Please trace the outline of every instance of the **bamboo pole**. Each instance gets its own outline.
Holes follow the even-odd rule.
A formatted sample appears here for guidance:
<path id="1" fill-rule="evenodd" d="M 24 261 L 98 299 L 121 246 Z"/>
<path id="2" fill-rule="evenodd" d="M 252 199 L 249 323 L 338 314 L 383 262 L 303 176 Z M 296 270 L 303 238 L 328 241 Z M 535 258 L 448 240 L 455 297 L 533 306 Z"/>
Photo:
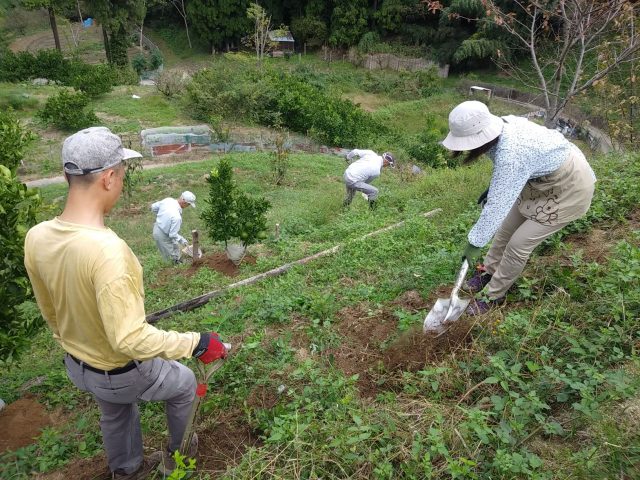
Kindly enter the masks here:
<path id="1" fill-rule="evenodd" d="M 146 318 L 147 322 L 152 324 L 179 311 L 185 312 L 192 310 L 208 303 L 212 299 L 221 296 L 231 290 L 240 287 L 252 284 L 267 278 L 277 276 L 284 273 L 293 267 L 298 265 L 302 265 L 319 258 L 333 254 L 346 245 L 340 244 L 331 248 L 301 259 L 288 263 L 276 268 L 231 284 L 220 289 L 209 292 L 202 295 L 150 314 Z M 363 240 L 399 227 L 405 224 L 406 220 L 369 233 L 356 240 Z M 438 208 L 420 215 L 426 218 L 433 216 L 443 210 Z"/>

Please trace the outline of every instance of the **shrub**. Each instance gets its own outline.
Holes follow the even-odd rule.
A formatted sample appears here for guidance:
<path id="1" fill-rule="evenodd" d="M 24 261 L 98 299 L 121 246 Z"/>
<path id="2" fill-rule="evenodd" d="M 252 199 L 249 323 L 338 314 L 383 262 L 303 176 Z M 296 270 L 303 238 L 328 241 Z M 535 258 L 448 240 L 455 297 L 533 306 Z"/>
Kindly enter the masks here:
<path id="1" fill-rule="evenodd" d="M 85 93 L 90 97 L 96 97 L 102 95 L 111 91 L 116 81 L 116 75 L 112 66 L 105 64 L 95 65 L 80 64 L 83 66 L 78 68 L 76 73 L 70 81 L 69 85 Z"/>
<path id="2" fill-rule="evenodd" d="M 380 36 L 375 32 L 370 31 L 366 33 L 362 36 L 358 45 L 358 51 L 365 54 L 373 52 L 375 47 L 380 41 Z"/>
<path id="3" fill-rule="evenodd" d="M 148 65 L 150 70 L 156 70 L 161 66 L 163 65 L 163 58 L 162 54 L 159 49 L 155 49 L 151 51 L 151 52 L 148 59 Z"/>
<path id="4" fill-rule="evenodd" d="M 139 76 L 134 69 L 129 66 L 113 68 L 114 81 L 114 85 L 139 85 Z"/>
<path id="5" fill-rule="evenodd" d="M 62 53 L 56 50 L 39 50 L 36 55 L 25 51 L 14 53 L 8 50 L 5 50 L 0 53 L 0 80 L 4 81 L 13 82 L 23 81 L 34 78 L 44 78 L 63 83 L 68 80 L 68 73 L 70 69 L 70 62 L 63 57 Z"/>
<path id="6" fill-rule="evenodd" d="M 26 231 L 36 223 L 36 215 L 41 205 L 41 200 L 36 190 L 28 190 L 26 186 L 17 179 L 15 171 L 24 154 L 24 148 L 33 136 L 30 132 L 22 128 L 10 112 L 1 112 L 0 117 L 0 158 L 2 163 L 0 167 L 0 238 L 2 238 L 2 266 L 0 270 L 0 359 L 7 360 L 16 354 L 41 323 L 40 315 L 29 315 L 23 307 L 32 295 L 24 263 L 24 252 L 23 248 Z"/>
<path id="7" fill-rule="evenodd" d="M 419 134 L 406 142 L 405 148 L 408 154 L 415 160 L 425 165 L 437 168 L 442 167 L 454 167 L 459 165 L 459 159 L 452 157 L 444 147 L 440 143 L 444 133 L 438 125 L 439 119 L 431 114 L 425 117 L 426 128 Z"/>
<path id="8" fill-rule="evenodd" d="M 142 74 L 147 68 L 147 59 L 143 53 L 137 53 L 131 61 L 131 65 L 138 75 L 142 75 Z"/>
<path id="9" fill-rule="evenodd" d="M 31 109 L 37 107 L 39 103 L 37 98 L 25 93 L 21 94 L 14 93 L 10 93 L 5 97 L 0 97 L 0 109 L 5 110 L 10 108 L 14 110 L 26 110 Z"/>
<path id="10" fill-rule="evenodd" d="M 32 132 L 23 128 L 19 121 L 11 111 L 0 111 L 0 145 L 3 145 L 0 149 L 0 165 L 4 166 L 14 175 L 21 160 L 24 156 L 25 150 L 28 145 L 35 137 Z"/>
<path id="11" fill-rule="evenodd" d="M 87 95 L 81 92 L 75 93 L 65 89 L 60 91 L 57 95 L 50 97 L 43 108 L 37 115 L 46 123 L 54 125 L 63 130 L 79 130 L 96 124 L 98 120 L 93 111 L 87 108 L 89 101 Z"/>
<path id="12" fill-rule="evenodd" d="M 184 90 L 187 83 L 184 76 L 185 72 L 178 70 L 164 70 L 159 73 L 155 81 L 157 90 L 167 97 L 171 98 L 182 93 Z"/>

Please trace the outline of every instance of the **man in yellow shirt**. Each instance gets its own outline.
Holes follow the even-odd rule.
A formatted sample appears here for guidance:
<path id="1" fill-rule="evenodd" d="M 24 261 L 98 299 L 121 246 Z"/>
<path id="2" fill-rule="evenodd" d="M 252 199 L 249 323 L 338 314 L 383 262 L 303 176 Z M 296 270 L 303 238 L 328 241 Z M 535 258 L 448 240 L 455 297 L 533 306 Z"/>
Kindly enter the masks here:
<path id="1" fill-rule="evenodd" d="M 66 352 L 64 361 L 69 378 L 79 389 L 92 393 L 101 411 L 100 422 L 111 478 L 128 479 L 144 478 L 164 457 L 162 474 L 171 472 L 171 459 L 159 451 L 144 459 L 137 401 L 165 401 L 170 438 L 168 445 L 169 455 L 180 447 L 196 388 L 195 376 L 191 370 L 174 360 L 194 356 L 205 363 L 226 357 L 226 347 L 215 333 L 183 333 L 159 330 L 145 321 L 142 267 L 126 243 L 104 224 L 104 219 L 116 203 L 122 191 L 126 159 L 142 156 L 133 150 L 123 149 L 121 139 L 104 127 L 92 127 L 76 133 L 65 140 L 62 151 L 62 164 L 70 188 L 64 210 L 60 216 L 37 225 L 28 232 L 25 241 L 25 263 L 38 305 L 55 338 Z"/>

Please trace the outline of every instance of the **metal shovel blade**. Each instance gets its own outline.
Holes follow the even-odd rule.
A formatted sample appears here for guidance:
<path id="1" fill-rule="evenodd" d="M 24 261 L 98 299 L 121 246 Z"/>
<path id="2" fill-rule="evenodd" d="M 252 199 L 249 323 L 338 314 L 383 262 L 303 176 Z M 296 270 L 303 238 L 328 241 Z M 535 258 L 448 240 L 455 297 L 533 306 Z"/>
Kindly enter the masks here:
<path id="1" fill-rule="evenodd" d="M 458 297 L 458 292 L 466 275 L 468 268 L 468 262 L 464 260 L 450 298 L 439 298 L 432 309 L 427 315 L 423 324 L 423 333 L 440 335 L 446 331 L 449 325 L 457 320 L 465 311 L 470 302 L 470 299 L 462 299 Z"/>
<path id="2" fill-rule="evenodd" d="M 470 299 L 461 299 L 457 297 L 454 299 L 449 298 L 447 299 L 439 298 L 424 320 L 423 329 L 424 333 L 437 334 L 442 334 L 447 328 L 449 324 L 457 320 L 465 311 L 470 302 Z"/>

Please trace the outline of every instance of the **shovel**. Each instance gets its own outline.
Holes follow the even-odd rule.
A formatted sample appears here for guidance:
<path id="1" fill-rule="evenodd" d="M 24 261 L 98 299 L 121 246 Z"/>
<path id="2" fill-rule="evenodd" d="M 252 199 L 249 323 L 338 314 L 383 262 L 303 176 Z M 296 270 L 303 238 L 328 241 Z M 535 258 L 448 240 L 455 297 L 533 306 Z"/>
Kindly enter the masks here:
<path id="1" fill-rule="evenodd" d="M 466 259 L 464 259 L 451 294 L 451 298 L 439 298 L 424 320 L 423 329 L 423 333 L 439 336 L 448 331 L 448 325 L 456 321 L 464 312 L 470 302 L 470 299 L 461 299 L 457 296 L 459 291 L 468 271 L 469 265 Z"/>
<path id="2" fill-rule="evenodd" d="M 197 380 L 196 394 L 194 398 L 181 445 L 180 451 L 184 455 L 188 456 L 193 436 L 195 430 L 194 425 L 200 406 L 206 393 L 209 379 L 224 363 L 224 359 L 219 359 L 206 366 L 197 360 L 196 364 L 198 372 L 196 380 Z M 225 347 L 227 351 L 231 350 L 231 344 L 224 343 Z"/>

